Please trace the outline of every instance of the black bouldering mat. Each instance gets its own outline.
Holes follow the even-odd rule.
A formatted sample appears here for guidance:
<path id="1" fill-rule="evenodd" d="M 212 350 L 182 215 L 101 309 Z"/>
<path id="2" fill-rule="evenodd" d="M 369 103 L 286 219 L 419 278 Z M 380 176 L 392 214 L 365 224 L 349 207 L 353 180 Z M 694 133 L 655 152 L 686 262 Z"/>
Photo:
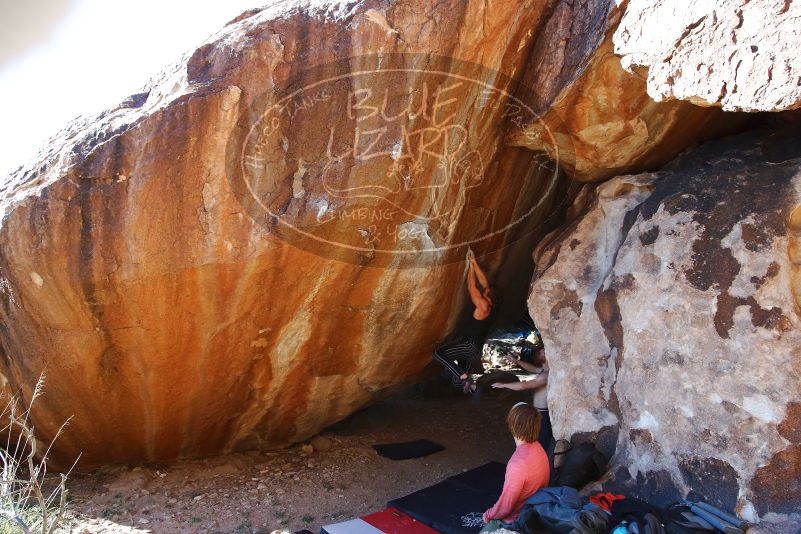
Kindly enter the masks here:
<path id="1" fill-rule="evenodd" d="M 489 488 L 493 491 L 497 492 L 496 499 L 500 496 L 505 476 L 506 464 L 495 462 L 490 462 L 473 469 L 454 475 L 446 479 L 456 484 L 473 488 Z"/>
<path id="2" fill-rule="evenodd" d="M 439 483 L 388 503 L 388 507 L 393 507 L 426 525 L 445 534 L 468 534 L 477 533 L 483 526 L 482 513 L 496 503 L 502 489 L 505 472 L 505 464 L 493 462 L 451 477 Z"/>
<path id="3" fill-rule="evenodd" d="M 372 448 L 381 456 L 394 460 L 403 460 L 417 458 L 427 456 L 435 453 L 444 450 L 443 446 L 437 443 L 423 439 L 413 441 L 397 443 L 372 445 Z"/>

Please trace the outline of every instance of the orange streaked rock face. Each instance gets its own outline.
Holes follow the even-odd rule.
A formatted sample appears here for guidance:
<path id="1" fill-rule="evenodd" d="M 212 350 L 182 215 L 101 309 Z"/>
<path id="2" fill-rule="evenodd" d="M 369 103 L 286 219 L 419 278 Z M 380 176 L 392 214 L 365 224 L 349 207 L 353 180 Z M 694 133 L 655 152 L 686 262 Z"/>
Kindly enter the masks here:
<path id="1" fill-rule="evenodd" d="M 14 174 L 4 188 L 0 254 L 2 282 L 2 371 L 8 388 L 28 396 L 40 372 L 47 372 L 46 391 L 35 409 L 35 426 L 45 440 L 71 415 L 75 418 L 57 444 L 54 459 L 66 463 L 82 452 L 85 464 L 152 461 L 286 445 L 312 435 L 419 375 L 465 298 L 463 254 L 472 246 L 493 277 L 501 277 L 515 242 L 528 254 L 534 240 L 552 226 L 570 191 L 554 166 L 530 151 L 504 145 L 513 75 L 523 69 L 544 1 L 491 5 L 456 1 L 426 5 L 412 1 L 297 8 L 282 5 L 241 17 L 117 109 L 71 125 L 46 147 L 39 162 Z M 516 273 L 521 299 L 528 273 Z"/>
<path id="2" fill-rule="evenodd" d="M 613 53 L 613 35 L 620 22 L 623 10 L 610 2 L 586 2 L 573 5 L 564 2 L 558 4 L 543 26 L 536 41 L 531 63 L 523 78 L 527 91 L 524 98 L 538 115 L 538 120 L 512 131 L 507 141 L 511 144 L 558 155 L 561 167 L 574 179 L 583 182 L 601 181 L 624 173 L 655 169 L 669 161 L 685 148 L 702 140 L 737 130 L 746 121 L 742 115 L 724 114 L 720 110 L 698 107 L 680 100 L 657 102 L 647 95 L 644 76 L 623 69 L 620 58 Z"/>

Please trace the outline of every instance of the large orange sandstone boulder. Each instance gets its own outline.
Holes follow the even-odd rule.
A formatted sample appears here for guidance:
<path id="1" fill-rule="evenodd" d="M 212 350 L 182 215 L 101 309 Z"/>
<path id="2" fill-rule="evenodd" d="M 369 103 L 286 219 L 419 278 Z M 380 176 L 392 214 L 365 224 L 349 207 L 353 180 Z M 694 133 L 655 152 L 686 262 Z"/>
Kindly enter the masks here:
<path id="1" fill-rule="evenodd" d="M 117 108 L 69 126 L 44 149 L 40 160 L 17 171 L 3 188 L 0 242 L 2 372 L 7 388 L 28 398 L 41 371 L 47 374 L 46 393 L 37 403 L 33 421 L 42 439 L 48 439 L 65 419 L 75 416 L 55 451 L 55 459 L 66 463 L 82 452 L 84 463 L 137 462 L 285 445 L 308 437 L 413 379 L 428 364 L 433 346 L 447 333 L 464 297 L 464 255 L 472 247 L 495 279 L 506 280 L 510 301 L 522 303 L 530 271 L 520 268 L 515 255 L 528 256 L 533 244 L 556 219 L 570 192 L 554 164 L 534 152 L 502 143 L 514 122 L 537 120 L 523 102 L 513 95 L 547 2 L 536 0 L 514 3 L 398 1 L 368 2 L 283 3 L 241 16 Z"/>

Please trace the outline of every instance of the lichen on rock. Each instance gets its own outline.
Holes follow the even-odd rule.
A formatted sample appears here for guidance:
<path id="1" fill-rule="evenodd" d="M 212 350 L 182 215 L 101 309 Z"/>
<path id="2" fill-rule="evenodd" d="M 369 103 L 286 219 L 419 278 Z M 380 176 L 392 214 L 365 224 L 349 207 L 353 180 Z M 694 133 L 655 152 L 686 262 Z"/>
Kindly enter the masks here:
<path id="1" fill-rule="evenodd" d="M 541 264 L 530 292 L 529 308 L 543 334 L 552 371 L 548 389 L 554 426 L 558 436 L 615 431 L 613 467 L 606 485 L 649 497 L 663 504 L 687 494 L 747 515 L 788 514 L 798 510 L 801 502 L 794 464 L 798 448 L 790 428 L 801 378 L 797 354 L 801 322 L 790 284 L 796 269 L 786 252 L 792 238 L 787 228 L 801 185 L 801 152 L 798 135 L 790 131 L 758 131 L 705 144 L 655 173 L 618 177 L 600 185 L 585 202 L 583 215 L 561 233 L 555 234 L 536 252 Z M 652 476 L 662 481 L 655 487 L 642 486 Z"/>

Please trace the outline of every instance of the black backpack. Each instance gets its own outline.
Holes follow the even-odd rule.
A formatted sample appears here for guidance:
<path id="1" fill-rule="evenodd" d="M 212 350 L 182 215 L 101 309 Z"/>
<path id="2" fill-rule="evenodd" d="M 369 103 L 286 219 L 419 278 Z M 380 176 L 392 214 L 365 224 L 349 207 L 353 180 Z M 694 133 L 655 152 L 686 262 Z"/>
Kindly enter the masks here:
<path id="1" fill-rule="evenodd" d="M 663 520 L 665 512 L 664 510 L 639 499 L 632 497 L 625 497 L 627 498 L 611 501 L 610 506 L 611 513 L 610 520 L 611 524 L 616 525 L 622 522 L 637 524 L 639 533 L 645 532 L 648 528 L 652 533 L 665 534 L 665 531 L 661 524 Z"/>
<path id="2" fill-rule="evenodd" d="M 588 483 L 598 480 L 606 470 L 607 459 L 592 443 L 586 442 L 574 447 L 565 454 L 564 462 L 558 470 L 556 477 L 552 482 L 552 486 L 568 486 L 579 490 Z"/>

